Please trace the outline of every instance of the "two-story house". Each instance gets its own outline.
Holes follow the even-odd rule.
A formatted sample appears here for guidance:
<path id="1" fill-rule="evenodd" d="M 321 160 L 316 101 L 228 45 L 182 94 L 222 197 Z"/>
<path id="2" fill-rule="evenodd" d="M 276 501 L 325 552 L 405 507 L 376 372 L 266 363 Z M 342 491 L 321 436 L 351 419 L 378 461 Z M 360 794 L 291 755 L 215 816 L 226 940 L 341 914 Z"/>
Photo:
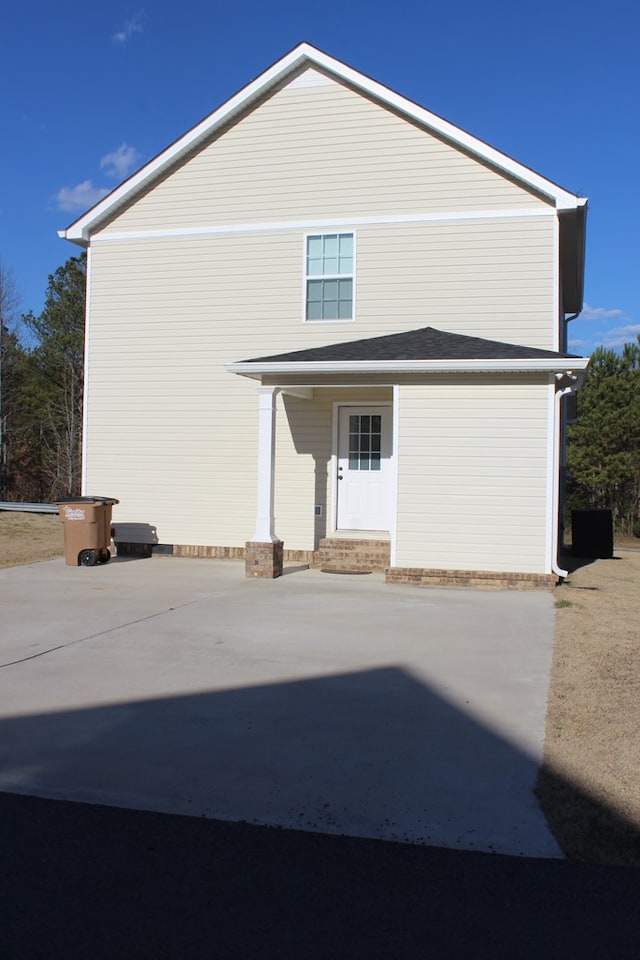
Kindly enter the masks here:
<path id="1" fill-rule="evenodd" d="M 88 250 L 84 459 L 84 491 L 116 495 L 123 545 L 138 530 L 156 528 L 158 542 L 183 555 L 245 558 L 248 575 L 278 576 L 284 559 L 349 568 L 383 566 L 389 582 L 549 586 L 562 574 L 558 564 L 562 396 L 575 388 L 588 361 L 565 353 L 565 317 L 582 309 L 586 201 L 359 72 L 303 42 L 60 233 Z"/>

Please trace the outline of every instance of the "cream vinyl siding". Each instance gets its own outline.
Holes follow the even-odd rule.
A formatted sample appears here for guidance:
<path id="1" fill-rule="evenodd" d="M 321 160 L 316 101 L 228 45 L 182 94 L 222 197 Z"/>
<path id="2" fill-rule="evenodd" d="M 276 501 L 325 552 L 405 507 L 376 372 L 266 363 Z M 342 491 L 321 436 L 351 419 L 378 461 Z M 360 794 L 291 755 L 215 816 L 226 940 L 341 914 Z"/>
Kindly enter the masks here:
<path id="1" fill-rule="evenodd" d="M 238 267 L 239 241 L 180 239 L 154 244 L 152 256 L 147 246 L 138 242 L 97 245 L 92 252 L 89 357 L 86 491 L 108 490 L 121 501 L 115 520 L 156 525 L 161 543 L 241 545 L 253 536 L 255 525 L 258 400 L 255 382 L 226 372 L 225 362 L 332 340 L 328 328 L 315 331 L 301 322 L 297 308 L 301 301 L 301 273 L 291 267 L 287 255 L 274 255 L 273 238 L 251 237 L 250 262 L 266 261 L 264 273 L 256 278 L 249 272 L 245 287 Z M 350 394 L 342 388 L 338 393 L 321 389 L 313 402 L 277 397 L 276 530 L 290 549 L 312 549 L 321 524 L 314 521 L 314 505 L 329 495 L 326 474 L 332 432 L 332 402 Z M 301 236 L 275 238 L 288 250 L 300 251 Z M 390 398 L 390 391 L 370 390 L 362 392 L 363 401 Z"/>
<path id="2" fill-rule="evenodd" d="M 202 313 L 218 321 L 217 333 L 219 350 L 231 349 L 224 359 L 245 359 L 235 352 L 235 331 L 245 322 L 253 323 L 266 354 L 407 330 L 429 325 L 449 331 L 543 348 L 553 349 L 555 281 L 553 267 L 554 221 L 546 217 L 364 226 L 357 228 L 355 321 L 304 322 L 304 230 L 292 230 L 247 234 L 192 236 L 96 243 L 92 249 L 96 267 L 92 290 L 101 309 L 113 309 L 118 315 L 135 313 L 138 325 L 172 323 L 176 316 L 190 341 L 192 328 L 199 330 Z M 128 338 L 149 333 L 143 325 L 138 332 L 127 326 Z M 197 335 L 188 348 L 198 350 Z M 263 328 L 271 335 L 263 340 L 260 335 Z M 260 355 L 252 349 L 245 356 Z"/>
<path id="3" fill-rule="evenodd" d="M 278 416 L 276 428 L 276 477 L 275 500 L 276 531 L 287 547 L 293 549 L 315 549 L 320 538 L 333 529 L 333 517 L 335 509 L 335 485 L 331 469 L 334 416 L 334 404 L 338 402 L 362 405 L 391 402 L 392 389 L 366 387 L 361 389 L 339 388 L 315 388 L 312 401 L 285 395 L 278 398 Z M 314 518 L 314 507 L 317 503 L 323 506 L 322 518 Z"/>
<path id="4" fill-rule="evenodd" d="M 334 81 L 320 86 L 289 85 L 280 89 L 160 180 L 110 222 L 106 232 L 205 227 L 216 225 L 324 217 L 366 216 L 546 207 L 545 200 L 382 106 Z"/>
<path id="5" fill-rule="evenodd" d="M 547 421 L 548 386 L 545 377 L 528 376 L 510 380 L 506 377 L 461 377 L 449 382 L 439 376 L 423 386 L 401 386 L 398 447 L 399 488 L 396 566 L 456 569 L 548 573 L 545 548 L 547 506 L 546 499 Z"/>

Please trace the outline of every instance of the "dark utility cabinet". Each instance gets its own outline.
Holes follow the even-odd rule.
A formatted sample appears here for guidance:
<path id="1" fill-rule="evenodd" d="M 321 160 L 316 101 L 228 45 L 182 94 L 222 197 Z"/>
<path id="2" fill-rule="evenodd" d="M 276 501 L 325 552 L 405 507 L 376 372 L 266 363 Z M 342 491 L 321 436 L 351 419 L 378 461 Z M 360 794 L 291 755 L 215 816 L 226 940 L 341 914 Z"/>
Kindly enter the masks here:
<path id="1" fill-rule="evenodd" d="M 575 557 L 598 558 L 611 558 L 614 552 L 612 511 L 608 509 L 573 509 L 572 514 L 572 552 Z"/>

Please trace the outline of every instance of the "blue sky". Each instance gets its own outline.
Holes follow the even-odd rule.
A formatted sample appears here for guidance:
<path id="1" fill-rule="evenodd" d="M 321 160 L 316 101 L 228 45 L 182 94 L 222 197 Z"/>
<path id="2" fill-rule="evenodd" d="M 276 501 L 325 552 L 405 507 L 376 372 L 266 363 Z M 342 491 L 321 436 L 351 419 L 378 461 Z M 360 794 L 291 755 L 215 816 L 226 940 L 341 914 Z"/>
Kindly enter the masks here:
<path id="1" fill-rule="evenodd" d="M 4 5 L 0 42 L 0 258 L 15 279 L 22 311 L 42 309 L 48 274 L 80 250 L 57 237 L 57 233 L 138 166 L 149 159 L 303 39 L 451 121 L 570 190 L 589 197 L 585 310 L 570 326 L 571 349 L 588 355 L 597 344 L 616 347 L 640 334 L 640 202 L 636 185 L 640 150 L 640 8 L 631 0 L 597 3 L 593 0 L 540 0 L 535 4 L 462 0 L 441 4 L 396 0 L 395 4 L 353 3 L 248 2 L 222 5 L 214 0 L 128 4 L 39 0 Z"/>

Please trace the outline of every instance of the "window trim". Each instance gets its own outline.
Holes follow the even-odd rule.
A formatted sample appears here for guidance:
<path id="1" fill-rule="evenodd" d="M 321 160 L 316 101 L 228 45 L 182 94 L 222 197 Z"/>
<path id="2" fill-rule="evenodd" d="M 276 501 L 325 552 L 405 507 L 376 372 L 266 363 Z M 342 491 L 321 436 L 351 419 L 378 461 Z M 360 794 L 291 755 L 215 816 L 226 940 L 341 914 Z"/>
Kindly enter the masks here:
<path id="1" fill-rule="evenodd" d="M 355 322 L 356 314 L 356 277 L 357 243 L 356 231 L 351 229 L 330 229 L 323 228 L 319 229 L 306 231 L 303 236 L 303 247 L 302 256 L 303 262 L 302 317 L 303 323 L 312 325 L 321 324 L 346 324 Z M 312 320 L 307 319 L 307 281 L 315 279 L 348 279 L 352 279 L 352 314 L 350 318 L 319 319 Z M 343 236 L 352 236 L 352 270 L 351 274 L 321 275 L 308 275 L 307 270 L 307 260 L 308 238 L 319 236 L 323 237 L 332 235 Z"/>

